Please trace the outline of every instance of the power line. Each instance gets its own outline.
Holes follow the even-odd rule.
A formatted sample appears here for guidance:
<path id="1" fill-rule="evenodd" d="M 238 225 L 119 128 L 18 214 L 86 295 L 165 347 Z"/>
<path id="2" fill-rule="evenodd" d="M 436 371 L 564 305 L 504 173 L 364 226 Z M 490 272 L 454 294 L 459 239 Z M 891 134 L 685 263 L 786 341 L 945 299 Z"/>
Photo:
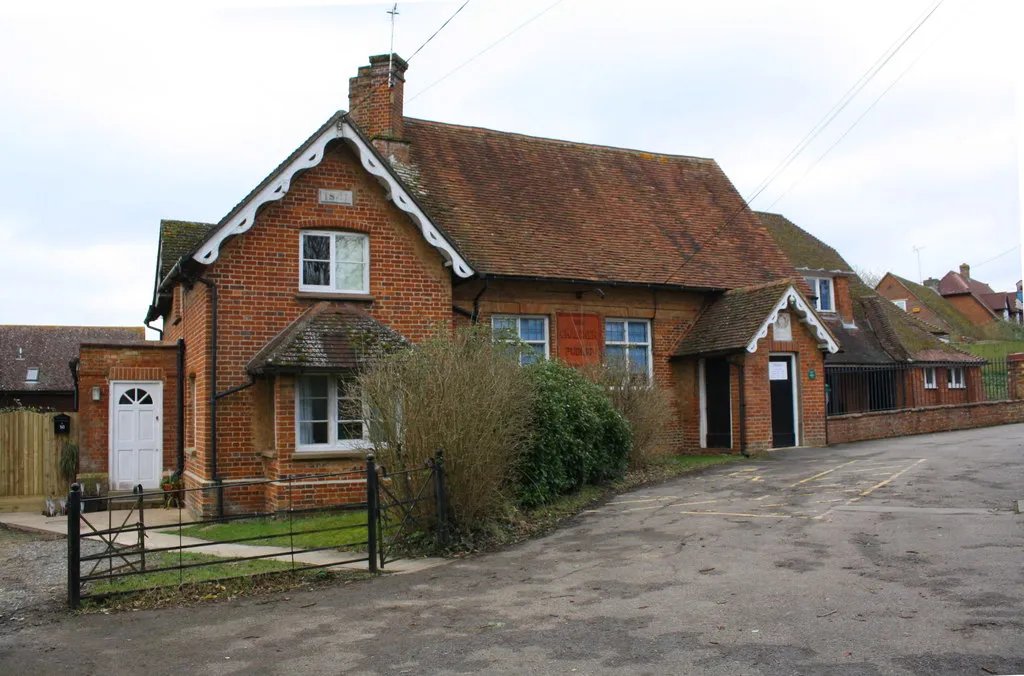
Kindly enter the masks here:
<path id="1" fill-rule="evenodd" d="M 495 47 L 515 33 L 541 17 L 563 2 L 565 0 L 556 0 L 556 1 L 524 22 L 520 24 L 497 40 L 447 73 L 443 76 L 415 94 L 406 101 L 408 102 L 414 100 L 426 92 L 469 64 L 470 63 Z"/>
<path id="2" fill-rule="evenodd" d="M 1002 257 L 1019 249 L 1020 247 L 1020 243 L 1003 252 L 991 258 L 980 263 L 974 264 L 973 266 L 975 269 L 981 266 L 994 261 Z"/>
<path id="3" fill-rule="evenodd" d="M 416 49 L 406 61 L 408 63 L 428 44 L 465 8 L 465 6 L 469 4 L 470 0 L 465 0 L 461 6 L 422 44 Z"/>
<path id="4" fill-rule="evenodd" d="M 743 204 L 715 229 L 706 242 L 711 242 L 745 210 L 750 208 L 750 204 L 758 197 L 835 118 L 868 83 L 879 72 L 934 13 L 945 0 L 939 0 L 915 20 L 914 24 L 906 30 L 900 36 L 830 110 L 759 185 L 755 188 L 755 192 L 748 198 L 741 198 Z M 695 248 L 665 279 L 663 283 L 667 284 L 671 279 L 685 268 L 703 249 L 703 245 L 698 243 Z"/>
<path id="5" fill-rule="evenodd" d="M 871 111 L 889 91 L 893 89 L 927 52 L 927 49 L 912 61 L 909 65 L 854 121 L 805 171 L 802 175 L 798 178 L 768 206 L 767 210 L 771 209 L 802 181 L 831 151 L 843 141 L 846 137 Z"/>

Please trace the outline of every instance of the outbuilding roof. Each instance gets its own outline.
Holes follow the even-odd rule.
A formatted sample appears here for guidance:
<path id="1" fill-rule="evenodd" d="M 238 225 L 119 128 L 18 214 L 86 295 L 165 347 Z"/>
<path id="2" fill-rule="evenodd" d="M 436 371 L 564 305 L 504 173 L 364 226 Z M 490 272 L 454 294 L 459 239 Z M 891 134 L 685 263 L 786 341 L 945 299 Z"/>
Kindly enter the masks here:
<path id="1" fill-rule="evenodd" d="M 73 391 L 74 385 L 69 363 L 79 356 L 80 346 L 84 343 L 129 344 L 144 342 L 146 330 L 142 327 L 41 326 L 37 325 L 1 325 L 0 330 L 0 391 L 31 391 L 48 392 Z M 35 369 L 35 381 L 29 381 L 29 369 Z"/>

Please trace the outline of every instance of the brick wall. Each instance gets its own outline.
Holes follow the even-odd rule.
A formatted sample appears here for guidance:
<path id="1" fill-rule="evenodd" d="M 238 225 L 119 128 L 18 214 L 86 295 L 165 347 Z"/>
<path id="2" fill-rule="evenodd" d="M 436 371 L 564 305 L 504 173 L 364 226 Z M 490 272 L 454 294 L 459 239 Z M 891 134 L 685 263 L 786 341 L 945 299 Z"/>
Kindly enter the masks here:
<path id="1" fill-rule="evenodd" d="M 945 297 L 952 305 L 969 319 L 974 324 L 978 326 L 984 326 L 997 320 L 988 308 L 972 295 L 968 294 L 960 294 Z"/>
<path id="2" fill-rule="evenodd" d="M 108 472 L 109 456 L 109 434 L 110 380 L 143 380 L 163 382 L 163 468 L 172 472 L 176 465 L 177 422 L 176 393 L 177 382 L 176 367 L 177 347 L 173 344 L 152 342 L 135 346 L 82 345 L 80 351 L 79 384 L 80 473 Z M 99 387 L 101 395 L 100 401 L 92 401 L 93 387 Z"/>
<path id="3" fill-rule="evenodd" d="M 837 416 L 828 419 L 828 441 L 830 445 L 851 442 L 939 432 L 1013 423 L 1024 422 L 1024 400 L 999 402 L 982 402 L 959 405 L 949 405 L 918 408 L 900 411 L 866 413 Z"/>

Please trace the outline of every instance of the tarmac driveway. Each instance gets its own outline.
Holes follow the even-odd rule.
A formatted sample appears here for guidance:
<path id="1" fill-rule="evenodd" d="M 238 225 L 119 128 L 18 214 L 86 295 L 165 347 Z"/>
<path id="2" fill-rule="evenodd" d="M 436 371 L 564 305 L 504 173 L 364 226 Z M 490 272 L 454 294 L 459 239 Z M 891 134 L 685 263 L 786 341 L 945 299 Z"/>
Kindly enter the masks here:
<path id="1" fill-rule="evenodd" d="M 1024 498 L 1024 424 L 971 431 L 776 453 L 767 459 L 723 467 L 618 497 L 550 536 L 504 551 L 417 573 L 322 590 L 235 601 L 189 609 L 85 616 L 0 637 L 0 673 L 52 673 L 70 668 L 79 673 L 344 673 L 929 674 L 1024 674 L 1024 516 L 1014 513 L 1014 501 Z"/>

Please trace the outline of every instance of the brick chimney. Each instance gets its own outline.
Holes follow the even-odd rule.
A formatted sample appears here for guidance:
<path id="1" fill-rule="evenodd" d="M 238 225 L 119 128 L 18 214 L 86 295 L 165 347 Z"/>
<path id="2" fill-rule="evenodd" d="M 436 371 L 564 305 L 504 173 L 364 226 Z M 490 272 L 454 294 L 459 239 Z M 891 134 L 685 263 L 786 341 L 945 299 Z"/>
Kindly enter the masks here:
<path id="1" fill-rule="evenodd" d="M 408 143 L 404 137 L 404 95 L 405 73 L 409 64 L 396 54 L 369 56 L 369 65 L 360 67 L 356 77 L 351 78 L 349 84 L 349 114 L 385 157 L 405 162 L 408 158 Z"/>
<path id="2" fill-rule="evenodd" d="M 960 265 L 960 275 L 965 279 L 970 279 L 970 267 L 968 264 L 964 263 Z"/>
<path id="3" fill-rule="evenodd" d="M 929 278 L 924 280 L 923 285 L 938 294 L 939 292 L 940 280 L 936 278 Z"/>

